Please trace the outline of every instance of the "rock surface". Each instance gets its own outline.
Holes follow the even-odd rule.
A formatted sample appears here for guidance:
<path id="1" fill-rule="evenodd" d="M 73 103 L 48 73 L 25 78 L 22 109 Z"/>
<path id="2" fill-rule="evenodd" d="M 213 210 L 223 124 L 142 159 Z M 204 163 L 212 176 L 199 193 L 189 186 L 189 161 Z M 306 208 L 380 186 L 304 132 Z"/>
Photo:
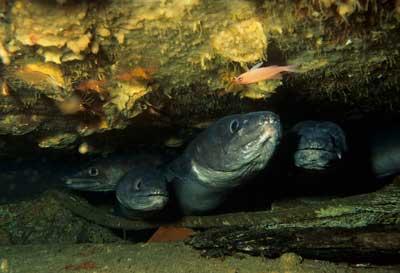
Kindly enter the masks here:
<path id="1" fill-rule="evenodd" d="M 256 1 L 237 0 L 208 2 L 200 0 L 178 1 L 128 1 L 124 0 L 100 1 L 4 1 L 0 4 L 0 122 L 0 135 L 28 135 L 34 146 L 61 149 L 75 148 L 89 135 L 129 127 L 137 134 L 142 132 L 135 124 L 137 120 L 151 127 L 193 126 L 230 113 L 261 109 L 277 110 L 297 98 L 310 103 L 318 108 L 323 103 L 336 107 L 343 106 L 352 109 L 356 105 L 372 110 L 399 111 L 399 33 L 400 19 L 398 1 Z M 300 72 L 287 76 L 282 80 L 269 81 L 251 85 L 232 86 L 231 79 L 259 61 L 269 64 L 297 64 Z M 16 120 L 23 125 L 14 126 Z"/>

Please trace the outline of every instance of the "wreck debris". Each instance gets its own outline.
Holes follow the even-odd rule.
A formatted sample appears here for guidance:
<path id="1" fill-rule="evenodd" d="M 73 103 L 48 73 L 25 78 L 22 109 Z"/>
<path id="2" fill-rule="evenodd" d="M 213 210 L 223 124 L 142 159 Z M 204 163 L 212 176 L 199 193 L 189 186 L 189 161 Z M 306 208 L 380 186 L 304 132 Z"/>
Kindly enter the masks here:
<path id="1" fill-rule="evenodd" d="M 97 225 L 91 224 L 81 218 L 77 218 L 62 206 L 58 201 L 46 194 L 42 194 L 37 198 L 30 200 L 21 200 L 10 203 L 0 205 L 1 219 L 0 244 L 3 248 L 5 244 L 27 245 L 27 244 L 70 243 L 70 244 L 84 242 L 102 243 L 107 242 L 121 242 L 121 239 L 110 231 Z M 33 179 L 45 179 L 51 177 L 57 178 L 53 169 L 47 169 L 43 166 L 37 166 L 30 170 L 25 169 L 26 174 L 21 175 L 28 181 L 33 181 Z M 49 187 L 45 183 L 41 184 L 34 184 L 39 187 Z M 1 180 L 7 179 L 3 175 Z M 32 192 L 27 194 L 32 197 Z M 5 242 L 5 238 L 9 243 Z"/>
<path id="2" fill-rule="evenodd" d="M 72 96 L 60 102 L 56 102 L 56 104 L 59 109 L 63 114 L 67 115 L 76 114 L 76 113 L 85 111 L 85 108 L 82 103 L 81 100 L 78 95 L 72 95 Z"/>
<path id="3" fill-rule="evenodd" d="M 4 135 L 8 134 L 15 135 L 24 135 L 33 131 L 38 128 L 41 123 L 45 120 L 44 116 L 35 115 L 21 114 L 9 114 L 5 115 L 0 115 L 0 135 Z"/>
<path id="4" fill-rule="evenodd" d="M 62 55 L 72 52 L 78 54 L 87 48 L 91 39 L 91 35 L 88 31 L 91 24 L 86 18 L 88 6 L 86 2 L 75 3 L 70 5 L 59 6 L 57 2 L 41 2 L 22 0 L 14 2 L 11 9 L 12 21 L 12 27 L 15 31 L 14 39 L 23 45 L 39 47 L 40 52 L 47 57 L 47 61 L 52 61 L 61 62 Z"/>
<path id="5" fill-rule="evenodd" d="M 33 62 L 18 66 L 15 68 L 8 70 L 6 75 L 9 83 L 16 90 L 20 89 L 24 87 L 28 89 L 34 89 L 34 93 L 42 94 L 57 101 L 62 101 L 65 95 L 64 93 L 64 89 L 68 88 L 68 84 L 59 65 L 52 63 Z"/>
<path id="6" fill-rule="evenodd" d="M 20 67 L 15 73 L 19 78 L 27 83 L 27 84 L 32 85 L 39 89 L 43 90 L 47 88 L 55 88 L 60 87 L 60 88 L 64 87 L 64 78 L 61 70 L 59 66 L 47 63 L 31 63 Z"/>
<path id="7" fill-rule="evenodd" d="M 4 46 L 1 42 L 0 40 L 0 59 L 1 59 L 3 64 L 8 65 L 9 65 L 11 61 L 10 60 L 10 56 L 8 52 Z"/>
<path id="8" fill-rule="evenodd" d="M 4 96 L 10 96 L 10 90 L 6 80 L 2 80 L 4 81 L 1 81 L 1 95 Z"/>
<path id="9" fill-rule="evenodd" d="M 398 226 L 394 225 L 383 225 L 381 226 L 370 226 L 362 228 L 328 228 L 324 227 L 314 228 L 283 228 L 275 230 L 264 230 L 261 228 L 236 229 L 228 228 L 216 230 L 212 230 L 197 234 L 194 238 L 190 239 L 189 244 L 198 249 L 202 250 L 203 254 L 214 256 L 232 254 L 235 250 L 253 255 L 261 255 L 270 258 L 275 258 L 287 252 L 293 252 L 305 258 L 328 260 L 333 261 L 364 262 L 378 262 L 383 260 L 396 262 L 399 256 L 400 246 L 400 231 Z"/>
<path id="10" fill-rule="evenodd" d="M 293 228 L 342 227 L 347 228 L 366 227 L 370 225 L 396 225 L 400 218 L 400 197 L 400 181 L 398 177 L 393 183 L 375 192 L 323 201 L 314 203 L 296 202 L 289 201 L 288 203 L 281 202 L 278 206 L 273 206 L 272 211 L 241 212 L 204 216 L 187 216 L 180 219 L 161 219 L 156 222 L 149 222 L 141 219 L 130 220 L 110 214 L 91 205 L 80 197 L 65 192 L 55 191 L 51 192 L 63 205 L 74 213 L 103 226 L 128 230 L 139 230 L 153 228 L 168 224 L 174 226 L 200 229 L 205 228 L 217 228 L 258 227 L 268 230 L 276 230 L 282 228 Z"/>
<path id="11" fill-rule="evenodd" d="M 69 147 L 72 144 L 77 140 L 78 136 L 77 134 L 73 133 L 59 133 L 61 134 L 52 135 L 44 137 L 43 138 L 39 140 L 38 146 L 42 148 L 50 148 L 61 149 Z"/>
<path id="12" fill-rule="evenodd" d="M 110 91 L 111 100 L 110 102 L 117 107 L 118 111 L 122 113 L 126 118 L 132 118 L 136 116 L 141 113 L 141 108 L 136 105 L 136 101 L 141 97 L 148 93 L 152 90 L 151 86 L 146 85 L 138 82 L 116 82 L 113 87 Z"/>
<path id="13" fill-rule="evenodd" d="M 55 134 L 65 125 L 73 123 L 82 124 L 79 134 L 102 132 L 106 130 L 124 128 L 132 122 L 132 118 L 144 113 L 143 101 L 148 99 L 167 108 L 153 124 L 157 127 L 164 115 L 173 116 L 179 124 L 185 126 L 235 111 L 273 101 L 272 95 L 279 97 L 280 90 L 296 90 L 296 96 L 305 97 L 317 105 L 322 100 L 350 106 L 362 104 L 372 109 L 398 109 L 398 67 L 400 52 L 397 48 L 399 21 L 397 1 L 303 1 L 218 1 L 211 6 L 204 1 L 136 1 L 114 0 L 101 3 L 97 1 L 58 1 L 37 1 L 20 0 L 9 1 L 1 6 L 0 42 L 2 47 L 0 73 L 12 92 L 12 96 L 2 96 L 2 111 L 17 113 L 28 110 L 33 114 L 51 115 L 55 112 L 61 112 L 55 127 L 45 127 Z M 245 66 L 250 66 L 261 59 L 267 61 L 266 65 L 298 64 L 302 73 L 284 80 L 230 88 L 232 77 L 240 74 Z M 107 81 L 104 85 L 100 82 L 98 86 L 84 91 L 76 89 L 79 84 L 90 80 Z M 49 134 L 40 128 L 37 137 Z M 232 92 L 239 96 L 217 96 Z M 82 103 L 73 103 L 75 94 Z M 84 115 L 86 120 L 75 121 Z M 365 32 L 366 23 L 371 31 Z M 190 105 L 190 115 L 186 112 Z M 176 94 L 188 94 L 182 97 Z"/>
<path id="14" fill-rule="evenodd" d="M 266 58 L 265 54 L 267 47 L 267 39 L 261 23 L 255 20 L 248 20 L 233 25 L 227 29 L 213 35 L 212 41 L 212 45 L 216 52 L 231 61 L 242 63 L 254 62 Z"/>
<path id="15" fill-rule="evenodd" d="M 264 99 L 269 97 L 273 95 L 276 91 L 279 86 L 283 85 L 282 80 L 268 80 L 270 81 L 259 82 L 259 83 L 246 86 L 242 92 L 240 94 L 241 97 L 244 97 L 254 99 Z"/>
<path id="16" fill-rule="evenodd" d="M 41 48 L 37 50 L 37 53 L 43 56 L 46 63 L 47 62 L 52 62 L 57 64 L 61 64 L 62 53 L 57 49 L 55 48 L 50 48 L 46 50 L 44 50 Z"/>

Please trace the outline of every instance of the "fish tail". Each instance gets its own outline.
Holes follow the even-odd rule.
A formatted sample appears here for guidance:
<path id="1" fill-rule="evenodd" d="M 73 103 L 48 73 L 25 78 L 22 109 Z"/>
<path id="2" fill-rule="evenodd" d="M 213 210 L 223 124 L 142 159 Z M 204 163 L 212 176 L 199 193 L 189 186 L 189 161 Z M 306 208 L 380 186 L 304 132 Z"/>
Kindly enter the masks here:
<path id="1" fill-rule="evenodd" d="M 299 72 L 298 65 L 294 64 L 292 65 L 288 65 L 284 67 L 284 70 L 287 72 L 292 72 L 296 73 Z"/>

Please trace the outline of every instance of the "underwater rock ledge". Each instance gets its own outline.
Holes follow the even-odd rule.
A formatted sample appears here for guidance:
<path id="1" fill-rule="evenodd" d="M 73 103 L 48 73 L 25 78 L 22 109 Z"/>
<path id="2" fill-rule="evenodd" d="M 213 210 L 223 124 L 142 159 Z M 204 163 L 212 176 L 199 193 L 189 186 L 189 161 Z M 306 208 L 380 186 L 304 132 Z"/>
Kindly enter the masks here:
<path id="1" fill-rule="evenodd" d="M 308 258 L 336 261 L 345 261 L 350 258 L 352 262 L 396 262 L 400 256 L 400 230 L 398 225 L 400 217 L 399 203 L 400 187 L 400 181 L 397 177 L 394 182 L 375 192 L 314 202 L 304 202 L 300 200 L 281 201 L 274 205 L 271 211 L 243 212 L 204 216 L 188 216 L 178 219 L 166 219 L 147 221 L 142 219 L 130 220 L 109 214 L 96 208 L 77 197 L 57 191 L 51 193 L 58 200 L 75 214 L 100 225 L 116 229 L 131 230 L 141 230 L 163 226 L 186 227 L 203 230 L 195 235 L 187 243 L 209 256 L 217 256 L 230 255 L 236 252 L 242 252 L 253 255 L 260 255 L 274 258 L 286 252 L 294 252 Z"/>
<path id="2" fill-rule="evenodd" d="M 309 0 L 289 1 L 209 1 L 201 0 L 179 1 L 54 1 L 2 0 L 0 7 L 0 115 L 0 135 L 30 135 L 39 147 L 65 149 L 78 146 L 82 139 L 96 133 L 125 128 L 134 121 L 142 120 L 150 126 L 195 126 L 225 114 L 264 108 L 279 94 L 287 94 L 283 101 L 299 96 L 316 103 L 323 101 L 354 106 L 363 106 L 372 111 L 382 109 L 398 113 L 399 109 L 400 12 L 399 1 L 313 1 Z M 261 60 L 266 65 L 297 64 L 300 73 L 291 74 L 282 80 L 274 80 L 251 85 L 232 85 L 231 79 Z"/>
<path id="3" fill-rule="evenodd" d="M 91 205 L 85 200 L 68 192 L 54 191 L 48 192 L 66 208 L 75 214 L 104 227 L 128 230 L 143 230 L 169 224 L 175 226 L 201 229 L 206 228 L 241 227 L 250 228 L 255 226 L 264 228 L 266 230 L 273 230 L 281 228 L 301 228 L 324 227 L 358 228 L 374 225 L 397 225 L 400 221 L 400 179 L 396 178 L 394 182 L 375 192 L 331 199 L 312 203 L 303 202 L 299 200 L 292 200 L 273 203 L 271 211 L 241 212 L 203 216 L 187 216 L 180 219 L 166 219 L 158 221 L 147 221 L 142 219 L 130 220 L 110 214 Z"/>

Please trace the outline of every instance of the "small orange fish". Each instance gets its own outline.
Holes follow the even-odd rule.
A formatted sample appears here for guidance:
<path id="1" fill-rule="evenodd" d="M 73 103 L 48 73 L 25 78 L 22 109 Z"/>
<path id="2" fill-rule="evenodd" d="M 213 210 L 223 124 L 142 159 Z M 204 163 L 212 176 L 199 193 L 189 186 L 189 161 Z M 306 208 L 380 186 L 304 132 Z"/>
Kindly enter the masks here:
<path id="1" fill-rule="evenodd" d="M 106 84 L 106 80 L 100 80 L 88 79 L 90 80 L 85 80 L 79 83 L 75 88 L 76 90 L 83 91 L 87 91 L 91 90 L 96 92 L 98 93 L 102 93 L 106 90 L 104 90 L 104 85 Z"/>
<path id="2" fill-rule="evenodd" d="M 295 65 L 281 66 L 276 66 L 276 65 L 264 67 L 260 67 L 262 63 L 255 65 L 251 70 L 250 70 L 238 76 L 233 79 L 233 83 L 238 84 L 247 84 L 256 83 L 260 81 L 272 79 L 282 79 L 282 72 L 297 72 L 296 67 Z"/>

